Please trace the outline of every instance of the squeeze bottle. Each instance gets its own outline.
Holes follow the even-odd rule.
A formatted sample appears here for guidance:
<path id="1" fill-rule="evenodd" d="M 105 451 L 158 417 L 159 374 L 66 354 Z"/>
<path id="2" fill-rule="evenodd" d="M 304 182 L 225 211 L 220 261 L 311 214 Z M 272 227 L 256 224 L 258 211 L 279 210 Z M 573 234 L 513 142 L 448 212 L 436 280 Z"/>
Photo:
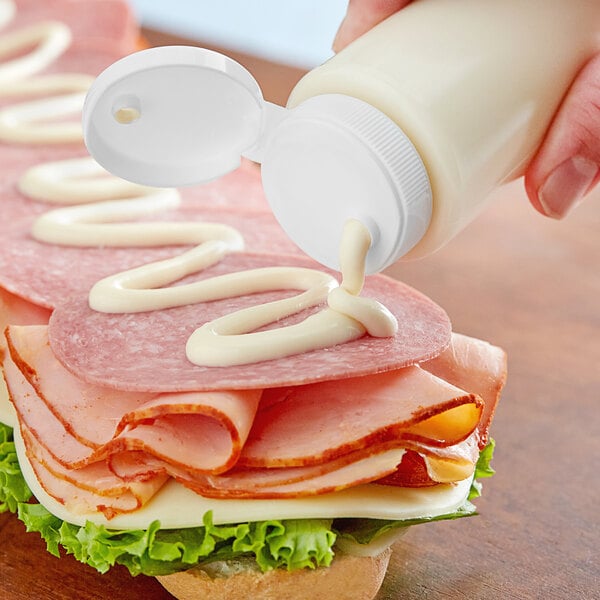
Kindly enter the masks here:
<path id="1" fill-rule="evenodd" d="M 287 111 L 264 101 L 253 76 L 232 60 L 208 51 L 202 59 L 190 58 L 185 48 L 156 48 L 142 58 L 127 57 L 104 72 L 89 92 L 84 111 L 84 132 L 89 151 L 107 169 L 127 179 L 151 185 L 183 185 L 213 178 L 238 166 L 240 154 L 262 163 L 262 178 L 267 199 L 284 230 L 308 255 L 336 270 L 343 224 L 350 218 L 360 219 L 371 231 L 372 243 L 367 257 L 366 272 L 378 272 L 402 258 L 415 258 L 434 252 L 462 229 L 484 206 L 486 197 L 497 185 L 519 176 L 539 145 L 556 110 L 578 71 L 600 47 L 600 1 L 590 0 L 415 0 L 300 80 L 290 95 Z M 125 124 L 115 116 L 122 110 L 132 110 L 136 118 Z"/>

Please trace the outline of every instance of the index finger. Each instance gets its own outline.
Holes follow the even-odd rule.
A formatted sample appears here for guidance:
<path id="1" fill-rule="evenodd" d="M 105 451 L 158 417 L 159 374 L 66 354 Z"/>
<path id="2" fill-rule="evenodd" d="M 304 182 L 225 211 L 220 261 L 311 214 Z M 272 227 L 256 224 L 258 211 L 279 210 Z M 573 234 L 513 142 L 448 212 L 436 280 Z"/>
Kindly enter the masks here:
<path id="1" fill-rule="evenodd" d="M 338 52 L 354 40 L 388 17 L 410 4 L 412 0 L 349 0 L 346 15 L 336 35 L 333 45 L 333 51 Z"/>

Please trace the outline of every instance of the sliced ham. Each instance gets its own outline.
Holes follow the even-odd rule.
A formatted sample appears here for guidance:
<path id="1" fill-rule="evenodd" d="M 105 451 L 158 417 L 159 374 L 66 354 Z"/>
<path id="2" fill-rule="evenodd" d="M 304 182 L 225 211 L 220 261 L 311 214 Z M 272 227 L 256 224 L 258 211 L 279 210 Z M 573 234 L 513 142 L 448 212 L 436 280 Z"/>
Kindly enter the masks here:
<path id="1" fill-rule="evenodd" d="M 329 461 L 317 464 L 298 467 L 266 468 L 255 468 L 235 467 L 224 473 L 214 475 L 178 468 L 143 453 L 127 452 L 111 455 L 109 462 L 110 470 L 121 479 L 128 481 L 149 479 L 160 473 L 166 473 L 189 487 L 206 489 L 209 496 L 222 497 L 243 495 L 249 497 L 255 494 L 259 494 L 261 489 L 268 490 L 302 482 L 308 494 L 314 493 L 313 481 L 335 471 L 363 461 L 367 458 L 377 455 L 387 466 L 385 468 L 388 472 L 394 469 L 405 452 L 405 448 L 397 449 L 391 444 L 387 446 L 381 446 L 368 452 L 360 451 L 352 452 Z M 352 472 L 349 468 L 345 477 Z M 392 456 L 396 462 L 391 464 Z"/>
<path id="2" fill-rule="evenodd" d="M 2 361 L 3 375 L 6 382 L 10 397 L 18 415 L 18 420 L 21 427 L 25 427 L 52 455 L 55 460 L 64 466 L 70 467 L 84 465 L 89 463 L 93 454 L 93 448 L 82 443 L 69 433 L 46 404 L 42 401 L 29 381 L 12 359 L 10 353 L 5 352 Z"/>
<path id="3" fill-rule="evenodd" d="M 438 356 L 422 364 L 422 368 L 460 388 L 468 390 L 482 397 L 484 401 L 484 408 L 479 427 L 479 449 L 483 448 L 489 440 L 488 432 L 495 409 L 506 381 L 507 373 L 507 360 L 506 353 L 500 348 L 482 340 L 459 334 L 453 332 L 450 345 Z"/>
<path id="4" fill-rule="evenodd" d="M 0 331 L 4 331 L 9 324 L 22 325 L 30 325 L 47 324 L 50 317 L 51 311 L 45 308 L 39 306 L 12 294 L 0 287 Z M 0 335 L 0 348 L 3 347 L 4 337 Z"/>
<path id="5" fill-rule="evenodd" d="M 476 452 L 476 432 L 483 402 L 476 396 L 463 391 L 416 366 L 359 378 L 266 390 L 254 419 L 259 392 L 220 392 L 156 394 L 131 394 L 79 381 L 65 370 L 49 349 L 46 326 L 10 327 L 6 330 L 11 354 L 3 362 L 7 383 L 23 428 L 27 433 L 34 467 L 49 494 L 60 499 L 65 485 L 78 488 L 77 496 L 85 505 L 112 506 L 111 510 L 123 510 L 89 495 L 108 496 L 139 483 L 154 485 L 170 476 L 206 497 L 269 498 L 316 495 L 393 475 L 409 452 L 418 453 L 429 467 L 458 465 Z M 93 442 L 83 437 L 81 431 L 90 431 L 87 421 L 100 432 Z M 100 415 L 106 412 L 108 425 L 100 423 Z M 97 476 L 102 485 L 95 491 L 93 479 Z M 422 477 L 412 484 L 423 485 Z"/>
<path id="6" fill-rule="evenodd" d="M 370 474 L 362 472 L 366 464 L 386 465 L 388 476 L 377 483 L 415 487 L 465 479 L 472 475 L 478 455 L 476 434 L 472 434 L 466 441 L 444 448 L 429 447 L 420 443 L 392 441 L 348 453 L 327 461 L 298 467 L 256 468 L 237 466 L 222 474 L 208 475 L 174 467 L 151 456 L 140 452 L 126 452 L 110 455 L 110 469 L 121 478 L 127 480 L 147 480 L 161 473 L 167 473 L 183 484 L 209 497 L 285 497 L 284 491 L 292 484 L 296 484 L 294 495 L 312 495 L 318 492 L 320 486 L 326 475 L 344 468 L 344 479 L 352 485 L 360 479 L 371 477 L 378 480 L 375 470 Z M 398 456 L 399 462 L 390 466 L 391 456 Z M 378 455 L 377 462 L 365 460 Z M 400 455 L 392 454 L 397 450 L 402 450 Z M 303 491 L 297 491 L 300 485 Z M 342 485 L 340 478 L 337 485 Z"/>
<path id="7" fill-rule="evenodd" d="M 87 385 L 68 373 L 51 354 L 47 339 L 47 327 L 8 327 L 7 334 L 10 355 L 4 358 L 4 372 L 11 398 L 22 421 L 36 438 L 60 464 L 72 468 L 80 468 L 116 452 L 142 450 L 177 466 L 204 472 L 218 473 L 232 467 L 237 461 L 251 426 L 260 395 L 259 391 L 248 391 L 151 395 L 122 393 L 102 386 Z"/>
<path id="8" fill-rule="evenodd" d="M 393 449 L 372 454 L 340 467 L 299 481 L 255 487 L 248 480 L 246 488 L 242 485 L 223 487 L 213 480 L 209 481 L 196 480 L 175 476 L 176 480 L 203 496 L 215 498 L 279 498 L 312 496 L 337 491 L 370 482 L 394 471 L 401 458 L 404 451 L 400 449 Z"/>
<path id="9" fill-rule="evenodd" d="M 266 406 L 258 411 L 249 437 L 238 464 L 250 467 L 282 467 L 318 464 L 338 457 L 349 452 L 386 444 L 393 440 L 397 443 L 414 441 L 427 443 L 434 446 L 451 446 L 467 438 L 478 425 L 483 403 L 479 398 L 445 382 L 416 366 L 362 377 L 265 391 Z"/>
<path id="10" fill-rule="evenodd" d="M 99 386 L 86 385 L 66 371 L 55 359 L 48 344 L 47 327 L 24 327 L 10 326 L 6 332 L 11 358 L 26 378 L 38 400 L 38 407 L 34 413 L 41 412 L 40 401 L 64 429 L 81 444 L 92 449 L 100 448 L 114 437 L 122 416 L 140 407 L 153 396 L 146 394 L 127 394 Z M 28 402 L 35 401 L 31 396 L 24 399 Z M 21 401 L 17 394 L 12 394 L 16 401 Z M 68 461 L 75 465 L 80 460 Z M 45 419 L 41 419 L 41 423 L 49 419 L 47 414 Z M 14 385 L 11 379 L 9 386 Z"/>
<path id="11" fill-rule="evenodd" d="M 195 471 L 218 473 L 228 470 L 237 462 L 258 403 L 260 391 L 250 391 L 174 394 L 168 400 L 165 395 L 160 398 L 163 415 L 145 419 L 133 413 L 123 418 L 133 421 L 107 445 L 107 452 L 112 453 L 123 451 L 143 451 L 174 466 Z M 235 415 L 237 423 L 228 416 Z"/>
<path id="12" fill-rule="evenodd" d="M 99 461 L 80 469 L 68 469 L 56 461 L 52 455 L 39 443 L 35 437 L 25 426 L 21 426 L 21 432 L 29 460 L 37 473 L 42 475 L 40 483 L 56 489 L 61 485 L 67 483 L 74 487 L 78 488 L 79 492 L 88 492 L 88 498 L 93 498 L 97 496 L 104 498 L 104 502 L 111 502 L 111 509 L 116 512 L 124 512 L 134 510 L 145 504 L 164 484 L 168 480 L 168 476 L 164 474 L 158 474 L 152 478 L 147 478 L 143 481 L 126 481 L 116 476 L 108 467 L 106 461 Z M 50 480 L 63 480 L 51 484 Z"/>
<path id="13" fill-rule="evenodd" d="M 168 476 L 161 474 L 143 481 L 125 481 L 117 477 L 108 468 L 106 461 L 100 461 L 76 470 L 66 468 L 55 460 L 49 452 L 37 441 L 35 437 L 25 426 L 21 426 L 21 432 L 27 452 L 28 458 L 40 483 L 47 493 L 76 511 L 101 511 L 109 518 L 117 513 L 134 511 L 145 504 L 164 484 L 168 480 Z"/>
<path id="14" fill-rule="evenodd" d="M 472 475 L 478 454 L 476 442 L 472 443 L 472 436 L 463 442 L 447 448 L 443 458 L 435 456 L 437 449 L 429 449 L 419 444 L 390 442 L 355 451 L 325 462 L 296 467 L 266 468 L 246 468 L 240 466 L 220 475 L 202 475 L 198 476 L 165 466 L 164 470 L 181 483 L 209 497 L 226 498 L 230 497 L 271 498 L 314 495 L 333 490 L 329 486 L 335 481 L 335 490 L 377 480 L 380 484 L 401 485 L 408 487 L 416 487 L 466 479 Z M 424 473 L 420 473 L 418 465 L 413 465 L 412 471 L 404 466 L 404 472 L 408 477 L 413 476 L 412 480 L 407 479 L 401 484 L 399 478 L 407 454 L 421 458 Z M 379 474 L 384 471 L 387 475 L 381 479 Z M 155 469 L 154 474 L 161 471 Z"/>
<path id="15" fill-rule="evenodd" d="M 506 353 L 500 348 L 481 340 L 453 332 L 450 346 L 437 357 L 420 365 L 424 369 L 452 384 L 477 394 L 484 400 L 483 411 L 476 434 L 461 444 L 451 447 L 452 455 L 446 455 L 444 449 L 436 448 L 435 453 L 437 460 L 445 460 L 449 466 L 453 462 L 476 463 L 479 451 L 489 442 L 489 427 L 507 377 Z M 426 459 L 433 449 L 422 447 L 419 452 L 410 450 L 405 454 L 396 472 L 383 479 L 381 483 L 388 485 L 411 486 L 433 485 L 440 479 L 434 479 L 436 473 L 431 461 Z"/>
<path id="16" fill-rule="evenodd" d="M 115 497 L 105 496 L 78 486 L 65 479 L 58 477 L 43 465 L 35 460 L 28 457 L 36 477 L 41 486 L 47 494 L 66 506 L 68 510 L 76 514 L 82 514 L 98 512 L 103 514 L 108 520 L 121 513 L 134 511 L 142 506 L 140 498 L 128 493 Z"/>
<path id="17" fill-rule="evenodd" d="M 127 450 L 112 454 L 108 458 L 108 464 L 109 468 L 115 475 L 124 480 L 129 481 L 143 481 L 154 478 L 157 474 L 164 474 L 168 472 L 169 466 L 166 462 L 152 455 L 140 450 Z M 176 472 L 185 473 L 189 473 L 190 470 L 180 469 Z"/>

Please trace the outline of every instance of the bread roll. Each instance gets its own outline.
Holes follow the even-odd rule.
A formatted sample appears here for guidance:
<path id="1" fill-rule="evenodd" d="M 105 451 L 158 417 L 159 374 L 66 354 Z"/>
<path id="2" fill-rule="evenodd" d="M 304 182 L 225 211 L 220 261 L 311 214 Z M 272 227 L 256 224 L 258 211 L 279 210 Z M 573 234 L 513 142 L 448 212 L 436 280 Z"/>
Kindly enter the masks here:
<path id="1" fill-rule="evenodd" d="M 359 557 L 346 554 L 338 554 L 330 566 L 313 569 L 303 569 L 290 572 L 283 569 L 277 569 L 263 573 L 254 562 L 240 560 L 214 563 L 170 575 L 156 577 L 163 587 L 179 600 L 339 600 L 371 600 L 376 596 L 385 576 L 391 553 L 389 548 L 374 557 Z"/>

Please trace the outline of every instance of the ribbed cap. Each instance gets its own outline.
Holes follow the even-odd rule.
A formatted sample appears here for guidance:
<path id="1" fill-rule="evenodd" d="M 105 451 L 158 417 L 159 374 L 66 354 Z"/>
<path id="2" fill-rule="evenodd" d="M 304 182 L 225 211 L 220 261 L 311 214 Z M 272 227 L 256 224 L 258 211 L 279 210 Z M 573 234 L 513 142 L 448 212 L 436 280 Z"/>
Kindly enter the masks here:
<path id="1" fill-rule="evenodd" d="M 414 146 L 394 121 L 370 104 L 349 96 L 334 94 L 314 96 L 293 109 L 273 133 L 268 142 L 263 162 L 263 179 L 267 196 L 277 218 L 290 237 L 308 254 L 329 267 L 338 268 L 338 247 L 344 222 L 349 218 L 359 218 L 370 228 L 374 241 L 367 260 L 367 272 L 381 271 L 407 253 L 424 235 L 431 217 L 432 201 L 430 184 L 424 164 Z"/>

